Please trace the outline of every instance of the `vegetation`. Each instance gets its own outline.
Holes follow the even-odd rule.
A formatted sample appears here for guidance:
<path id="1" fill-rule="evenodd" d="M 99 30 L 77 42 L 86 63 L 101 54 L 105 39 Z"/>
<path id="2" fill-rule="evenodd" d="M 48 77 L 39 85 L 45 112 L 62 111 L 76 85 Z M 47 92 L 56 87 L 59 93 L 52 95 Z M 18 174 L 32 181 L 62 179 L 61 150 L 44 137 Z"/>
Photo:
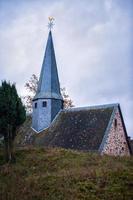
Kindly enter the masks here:
<path id="1" fill-rule="evenodd" d="M 5 164 L 0 153 L 0 194 L 1 200 L 19 200 L 65 200 L 133 200 L 133 157 L 117 157 L 101 156 L 97 154 L 91 153 L 85 153 L 61 149 L 47 149 L 39 148 L 41 149 L 26 148 L 28 149 L 18 150 L 16 153 L 17 163 L 14 165 Z"/>
<path id="2" fill-rule="evenodd" d="M 4 136 L 5 150 L 5 158 L 7 162 L 14 162 L 15 160 L 13 149 L 13 144 L 16 134 L 17 128 L 25 121 L 26 117 L 25 109 L 17 93 L 16 88 L 14 84 L 7 83 L 5 80 L 0 87 L 0 134 Z"/>
<path id="3" fill-rule="evenodd" d="M 30 79 L 25 85 L 26 90 L 28 91 L 28 95 L 24 97 L 24 100 L 27 111 L 30 112 L 32 111 L 32 100 L 36 93 L 38 84 L 38 77 L 34 74 L 33 74 Z M 61 88 L 61 91 L 64 102 L 64 108 L 67 108 L 74 107 L 73 102 L 69 96 L 66 92 L 66 89 L 65 88 Z"/>

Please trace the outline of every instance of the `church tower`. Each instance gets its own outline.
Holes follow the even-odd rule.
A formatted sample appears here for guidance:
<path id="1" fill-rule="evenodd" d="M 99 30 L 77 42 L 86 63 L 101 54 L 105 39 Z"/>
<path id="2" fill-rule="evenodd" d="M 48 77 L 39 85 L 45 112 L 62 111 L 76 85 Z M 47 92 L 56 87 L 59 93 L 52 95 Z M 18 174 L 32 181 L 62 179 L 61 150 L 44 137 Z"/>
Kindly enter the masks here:
<path id="1" fill-rule="evenodd" d="M 32 124 L 32 128 L 36 130 L 38 132 L 48 127 L 51 123 L 57 114 L 63 107 L 63 99 L 61 95 L 60 89 L 60 85 L 59 81 L 57 68 L 55 55 L 53 43 L 51 28 L 53 24 L 52 20 L 50 17 L 49 27 L 50 29 L 47 42 L 44 59 L 43 62 L 40 76 L 37 91 L 35 96 L 33 99 L 33 107 Z"/>

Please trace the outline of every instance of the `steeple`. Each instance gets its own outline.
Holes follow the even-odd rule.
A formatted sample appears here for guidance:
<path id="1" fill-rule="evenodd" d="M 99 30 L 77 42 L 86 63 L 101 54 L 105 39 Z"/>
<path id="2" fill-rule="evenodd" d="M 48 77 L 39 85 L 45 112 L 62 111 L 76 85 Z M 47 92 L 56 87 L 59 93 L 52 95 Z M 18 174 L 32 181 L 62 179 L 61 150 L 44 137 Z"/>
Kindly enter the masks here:
<path id="1" fill-rule="evenodd" d="M 61 95 L 60 89 L 60 85 L 59 81 L 57 68 L 55 55 L 53 42 L 51 28 L 53 24 L 50 20 L 49 25 L 50 29 L 47 42 L 44 58 L 40 75 L 37 91 L 35 96 L 33 99 L 33 107 L 32 124 L 32 128 L 39 132 L 49 126 L 57 114 L 63 107 L 63 99 Z"/>
<path id="2" fill-rule="evenodd" d="M 52 33 L 50 29 L 49 33 L 46 48 L 45 54 L 42 66 L 39 82 L 36 95 L 35 94 L 34 101 L 35 99 L 44 98 L 50 98 L 61 99 L 62 101 L 62 97 L 60 91 L 60 87 L 58 75 L 56 62 L 54 48 L 53 44 Z"/>

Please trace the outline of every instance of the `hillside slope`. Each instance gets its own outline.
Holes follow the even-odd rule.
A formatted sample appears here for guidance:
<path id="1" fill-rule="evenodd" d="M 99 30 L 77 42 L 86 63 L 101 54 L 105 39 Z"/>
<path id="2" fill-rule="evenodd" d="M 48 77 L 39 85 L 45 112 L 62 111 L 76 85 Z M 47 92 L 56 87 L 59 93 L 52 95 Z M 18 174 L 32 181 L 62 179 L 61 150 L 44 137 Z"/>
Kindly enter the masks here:
<path id="1" fill-rule="evenodd" d="M 46 149 L 40 148 L 36 149 L 32 149 L 18 150 L 16 153 L 17 163 L 13 165 L 3 164 L 2 152 L 0 155 L 0 199 L 3 200 L 19 200 L 46 200 L 86 200 L 104 200 L 102 199 L 109 200 L 133 200 L 133 158 L 131 157 L 128 158 L 124 157 L 116 157 L 100 156 L 96 154 L 85 153 L 61 149 Z"/>

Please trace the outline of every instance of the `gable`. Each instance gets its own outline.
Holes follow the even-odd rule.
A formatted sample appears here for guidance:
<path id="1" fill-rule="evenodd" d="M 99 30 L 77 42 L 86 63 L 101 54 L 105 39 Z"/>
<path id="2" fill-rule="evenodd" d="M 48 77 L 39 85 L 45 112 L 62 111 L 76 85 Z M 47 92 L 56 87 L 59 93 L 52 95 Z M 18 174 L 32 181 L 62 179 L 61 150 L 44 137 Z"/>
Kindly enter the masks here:
<path id="1" fill-rule="evenodd" d="M 124 123 L 121 112 L 119 107 L 116 108 L 113 118 L 107 138 L 104 146 L 102 152 L 103 153 L 111 155 L 130 155 L 130 149 L 127 138 L 127 135 Z"/>

